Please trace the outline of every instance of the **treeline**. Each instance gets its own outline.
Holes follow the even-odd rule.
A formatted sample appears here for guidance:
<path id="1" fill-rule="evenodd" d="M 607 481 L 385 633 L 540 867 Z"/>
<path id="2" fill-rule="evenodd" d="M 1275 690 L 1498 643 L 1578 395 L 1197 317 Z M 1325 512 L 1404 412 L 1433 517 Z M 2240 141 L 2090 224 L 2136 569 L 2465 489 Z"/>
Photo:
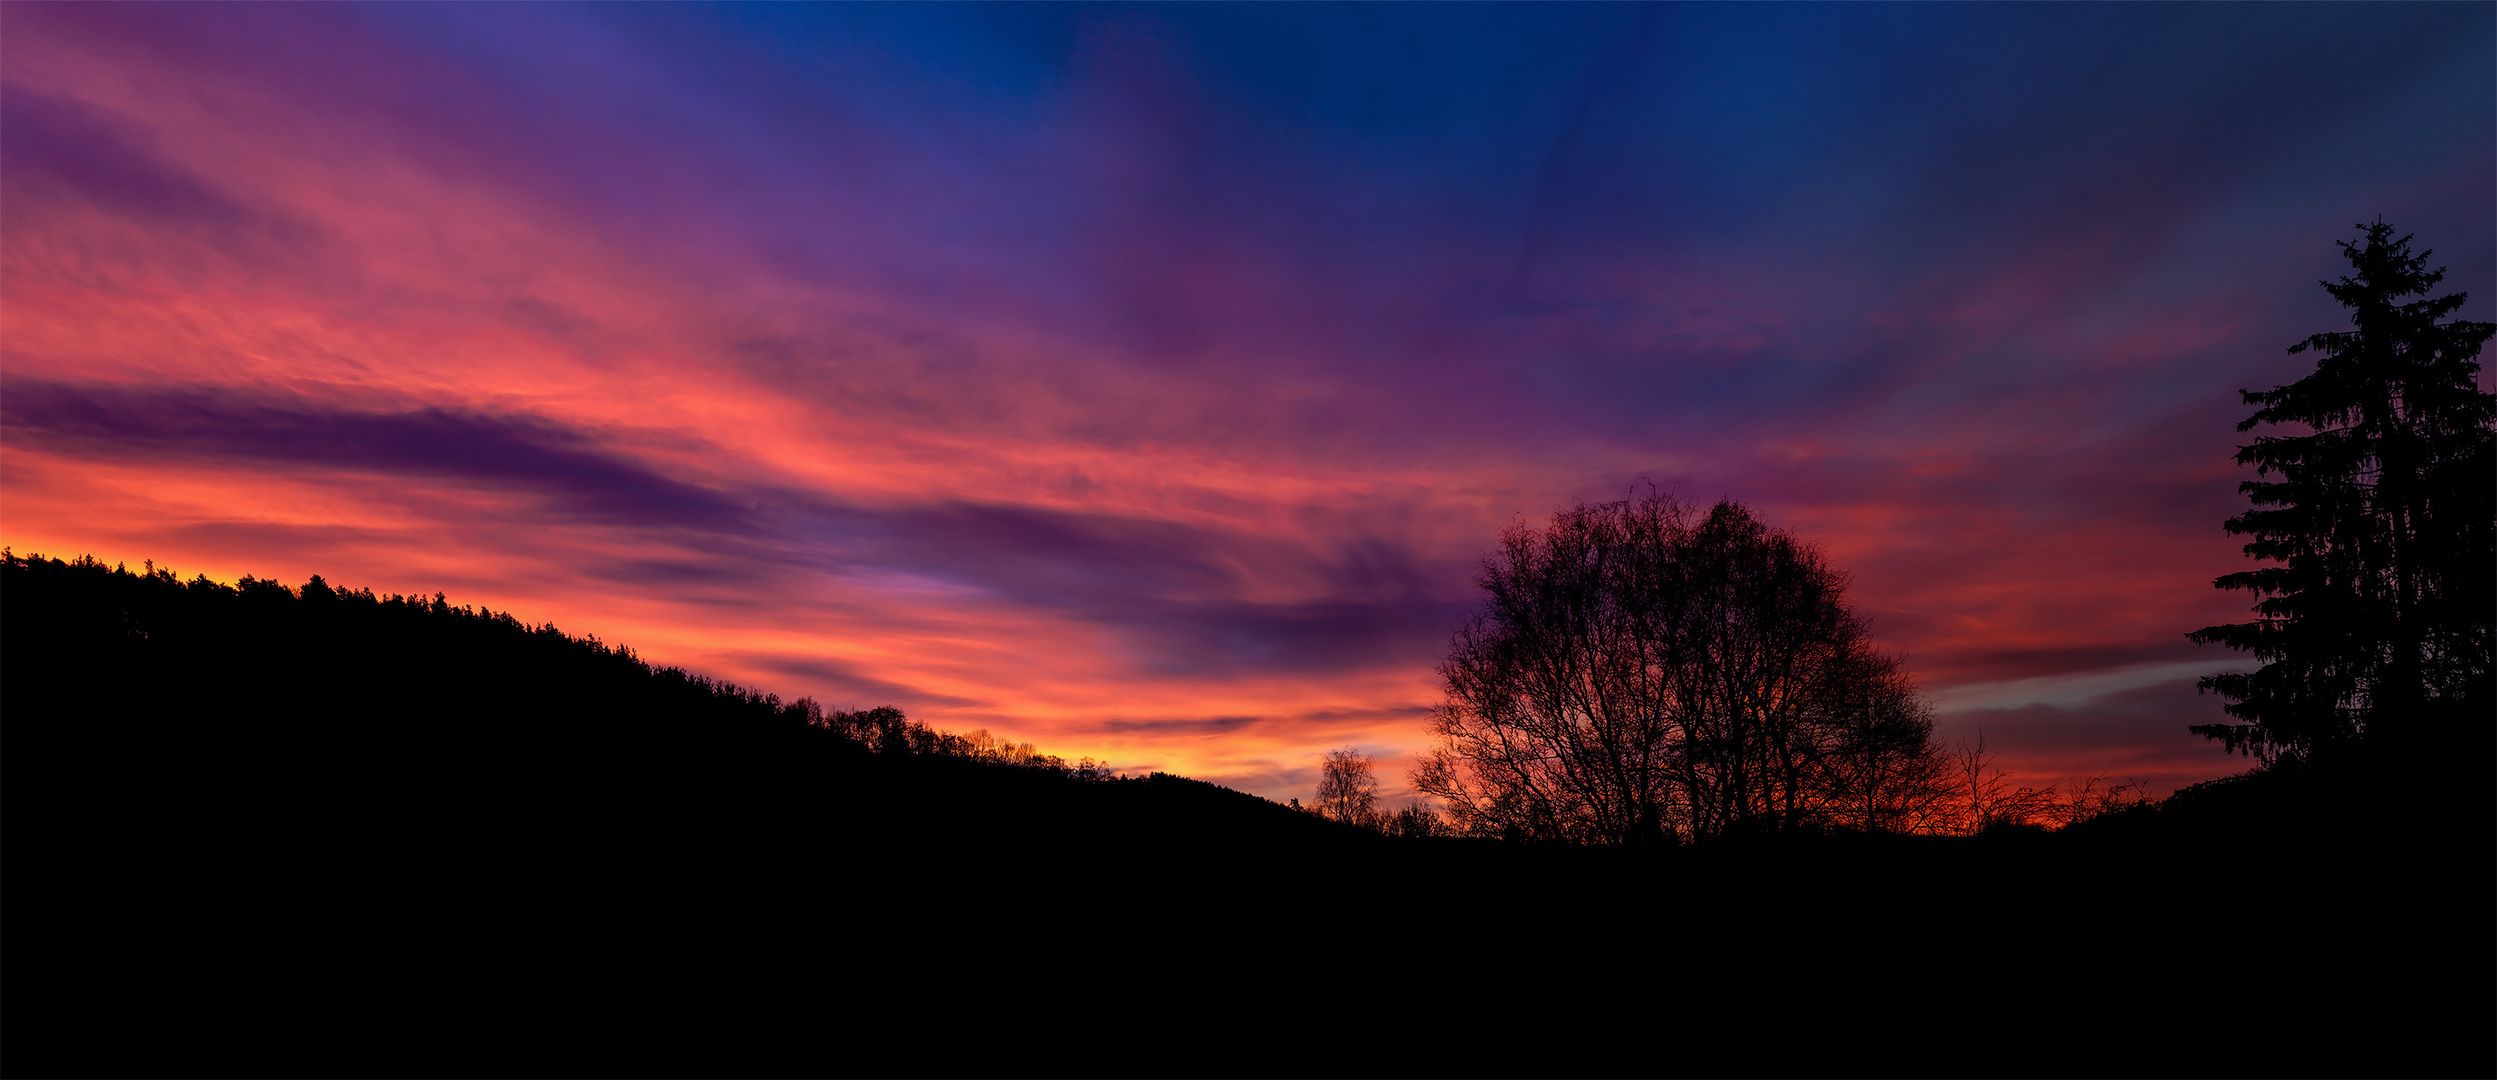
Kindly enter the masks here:
<path id="1" fill-rule="evenodd" d="M 553 792 L 599 781 L 593 763 L 631 759 L 637 767 L 751 774 L 765 758 L 745 756 L 791 739 L 818 772 L 780 777 L 792 787 L 844 782 L 843 757 L 944 762 L 1081 784 L 1127 778 L 1107 761 L 1069 759 L 980 730 L 960 734 L 934 729 L 891 706 L 843 711 L 644 661 L 632 650 L 497 611 L 433 597 L 336 588 L 317 575 L 299 587 L 248 575 L 231 585 L 149 564 L 140 569 L 0 550 L 0 597 L 6 597 L 7 743 L 16 750 L 75 750 L 64 764 L 123 773 L 163 758 L 187 763 L 160 787 L 180 791 L 205 763 L 240 757 L 228 775 L 315 773 L 344 748 L 388 742 L 392 750 L 363 752 L 364 782 L 428 772 L 444 775 L 516 774 L 504 798 L 529 801 L 532 784 Z M 2014 785 L 1982 742 L 1945 748 L 1918 716 L 1887 754 L 1855 759 L 1886 775 L 1834 791 L 1879 790 L 1880 802 L 1796 822 L 1803 831 L 1968 836 L 1997 831 L 2059 829 L 2152 804 L 2141 784 L 2092 778 L 2067 788 Z M 1488 815 L 1453 814 L 1427 799 L 1390 812 L 1378 806 L 1372 761 L 1348 749 L 1327 754 L 1312 816 L 1396 838 L 1531 838 Z M 79 755 L 105 742 L 117 749 L 91 761 Z M 649 793 L 613 792 L 613 796 L 647 804 Z M 690 790 L 681 776 L 666 789 Z"/>
<path id="2" fill-rule="evenodd" d="M 1949 841 L 1871 833 L 1788 833 L 1773 842 L 1630 847 L 1453 839 L 1403 842 L 1184 777 L 1126 776 L 983 735 L 937 733 L 892 710 L 830 711 L 642 662 L 628 650 L 448 600 L 252 580 L 226 586 L 161 570 L 9 555 L 0 558 L 0 842 L 9 875 L 6 1072 L 30 1075 L 442 1075 L 460 1072 L 797 1075 L 858 1070 L 986 1074 L 1718 1072 L 2120 1072 L 2154 1059 L 2187 1071 L 2486 1072 L 2487 993 L 2446 993 L 2437 979 L 2485 970 L 2486 860 L 2424 857 L 2326 797 L 2276 840 L 2241 822 L 2271 820 L 2281 799 L 2222 789 L 2049 836 Z M 2308 984 L 2368 989 L 2278 1003 L 2284 1025 L 2359 1033 L 2393 1021 L 2457 1035 L 2397 1047 L 2358 1037 L 2248 1059 L 2239 1044 L 2174 1048 L 2172 1019 L 2207 1003 Z M 2226 967 L 2150 984 L 2089 972 L 1998 992 L 2009 963 L 2209 954 L 2214 936 L 2268 943 Z M 1697 1031 L 1808 1030 L 1813 1038 L 1702 1038 L 1654 1058 L 1658 1015 Z M 1444 819 L 1415 810 L 1387 817 L 1391 833 L 1435 837 Z M 1963 1020 L 1948 1041 L 1901 1040 L 1940 1010 Z M 1111 1050 L 1038 1032 L 1140 1032 Z M 1986 950 L 1934 949 L 1937 928 Z M 1423 993 L 1377 994 L 1385 979 L 1413 979 Z M 1365 923 L 1375 896 L 1408 900 Z"/>
<path id="3" fill-rule="evenodd" d="M 444 598 L 205 576 L 0 552 L 0 847 L 9 877 L 2 1074 L 312 1075 L 819 1073 L 842 1068 L 813 1056 L 892 1040 L 895 1025 L 941 1014 L 954 970 L 1003 958 L 1047 972 L 1089 966 L 1127 923 L 1224 901 L 1237 879 L 1290 880 L 1272 864 L 1384 844 L 1257 797 L 1166 773 L 1135 776 L 986 735 L 938 732 L 891 709 L 831 710 L 643 661 L 628 649 Z M 1024 1007 L 992 1002 L 979 1015 L 1012 1018 Z M 975 1072 L 1016 1072 L 999 1056 Z"/>
<path id="4" fill-rule="evenodd" d="M 2094 776 L 2068 786 L 2033 787 L 2013 783 L 2007 771 L 1997 767 L 1981 735 L 1976 742 L 1947 749 L 1928 737 L 1911 755 L 1885 763 L 1894 773 L 1883 782 L 1890 799 L 1879 816 L 1859 807 L 1858 813 L 1805 819 L 1787 831 L 1809 833 L 1870 833 L 1962 837 L 2004 832 L 2062 830 L 2117 814 L 2148 810 L 2158 805 L 2145 782 Z M 1519 839 L 1521 834 L 1481 815 L 1447 815 L 1426 798 L 1389 812 L 1379 805 L 1373 760 L 1348 747 L 1326 752 L 1314 801 L 1305 809 L 1321 817 L 1390 836 L 1408 838 L 1463 837 Z"/>
<path id="5" fill-rule="evenodd" d="M 215 859 L 210 876 L 390 873 L 410 862 L 543 875 L 562 865 L 614 867 L 658 856 L 701 862 L 802 850 L 808 859 L 886 864 L 956 835 L 1015 830 L 1013 842 L 988 845 L 993 859 L 1035 859 L 1051 833 L 1122 848 L 1324 844 L 1359 835 L 1248 794 L 1169 774 L 1129 775 L 1098 759 L 1069 759 L 987 733 L 937 731 L 891 707 L 841 711 L 644 661 L 630 649 L 449 599 L 339 588 L 316 576 L 299 587 L 251 576 L 230 585 L 152 565 L 137 568 L 0 551 L 0 769 L 16 813 L 2 820 L 11 850 L 83 862 L 95 851 L 140 849 L 172 865 Z"/>
<path id="6" fill-rule="evenodd" d="M 828 730 L 857 745 L 878 753 L 947 757 L 1044 773 L 1082 781 L 1101 781 L 1121 778 L 1126 775 L 1105 762 L 1086 756 L 1073 761 L 1039 751 L 1030 741 L 1019 743 L 992 735 L 984 728 L 961 735 L 934 729 L 910 719 L 899 709 L 888 705 L 860 711 L 825 711 L 810 698 L 801 698 L 793 705 L 808 725 Z"/>
<path id="7" fill-rule="evenodd" d="M 17 725 L 10 739 L 29 746 L 54 738 L 80 742 L 107 730 L 186 747 L 195 759 L 246 751 L 263 763 L 324 752 L 390 732 L 403 762 L 421 759 L 423 747 L 479 737 L 510 759 L 590 762 L 651 743 L 689 740 L 710 747 L 813 736 L 811 752 L 944 760 L 1083 783 L 1119 780 L 1123 772 L 1090 756 L 1071 760 L 980 730 L 960 734 L 931 728 L 891 706 L 842 711 L 643 661 L 631 649 L 445 598 L 337 588 L 316 574 L 300 587 L 247 575 L 231 585 L 149 564 L 136 571 L 83 556 L 68 560 L 0 551 L 0 596 L 7 597 L 10 671 L 9 703 L 35 717 L 82 717 L 75 730 L 40 722 Z M 1905 728 L 1888 752 L 1843 759 L 1883 775 L 1832 787 L 1838 793 L 1879 792 L 1879 798 L 1795 823 L 1805 829 L 1974 836 L 1990 830 L 2060 828 L 2145 803 L 2141 785 L 2093 779 L 2071 790 L 2011 785 L 1981 743 L 1944 750 L 1921 715 L 1901 713 Z M 1329 754 L 1313 810 L 1324 819 L 1399 838 L 1530 838 L 1491 814 L 1449 813 L 1427 799 L 1391 812 L 1378 807 L 1371 760 L 1346 750 Z M 577 771 L 550 764 L 557 787 L 578 779 Z M 284 741 L 284 730 L 308 736 L 300 746 Z"/>
<path id="8" fill-rule="evenodd" d="M 931 728 L 890 705 L 853 711 L 825 710 L 810 697 L 796 700 L 641 660 L 632 649 L 445 598 L 336 588 L 316 574 L 299 588 L 247 574 L 231 585 L 147 563 L 139 572 L 84 556 L 68 560 L 0 550 L 0 592 L 10 607 L 8 652 L 13 700 L 41 714 L 72 712 L 109 724 L 152 725 L 171 717 L 136 706 L 178 698 L 189 731 L 215 726 L 221 714 L 246 727 L 313 713 L 349 729 L 400 720 L 434 729 L 460 727 L 490 714 L 517 721 L 497 735 L 505 744 L 556 721 L 565 740 L 629 735 L 653 722 L 687 732 L 819 732 L 864 753 L 952 758 L 1094 782 L 1119 776 L 1109 764 L 1087 757 L 1072 761 L 977 730 L 964 736 Z M 83 678 L 45 678 L 70 671 Z"/>

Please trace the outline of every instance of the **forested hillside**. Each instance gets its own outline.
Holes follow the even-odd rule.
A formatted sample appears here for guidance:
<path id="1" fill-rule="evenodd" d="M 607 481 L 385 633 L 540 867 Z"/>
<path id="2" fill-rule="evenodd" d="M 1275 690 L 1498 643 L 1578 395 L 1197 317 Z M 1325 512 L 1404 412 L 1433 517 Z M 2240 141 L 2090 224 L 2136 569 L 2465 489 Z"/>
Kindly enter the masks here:
<path id="1" fill-rule="evenodd" d="M 1651 850 L 1383 836 L 1179 776 L 1129 777 L 915 725 L 895 711 L 831 712 L 644 663 L 627 650 L 446 601 L 247 579 L 239 584 L 10 554 L 0 566 L 7 870 L 6 1070 L 14 1074 L 814 1074 L 838 1072 L 1341 1074 L 1726 1073 L 2485 1072 L 2490 1039 L 2487 829 L 2465 784 L 2331 780 L 2346 797 L 2280 772 L 2046 834 L 2018 830 L 1968 838 L 1820 833 Z"/>
<path id="2" fill-rule="evenodd" d="M 4 560 L 10 709 L 31 721 L 10 728 L 11 748 L 50 763 L 36 782 L 85 793 L 81 817 L 102 822 L 158 802 L 191 806 L 190 815 L 250 812 L 288 829 L 470 831 L 495 844 L 520 823 L 593 817 L 604 829 L 626 814 L 665 834 L 724 825 L 792 798 L 849 800 L 842 810 L 906 832 L 968 824 L 983 809 L 955 804 L 990 788 L 1013 789 L 1019 804 L 1119 800 L 1180 778 L 1115 783 L 1107 767 L 1088 759 L 1074 763 L 990 738 L 935 732 L 890 708 L 837 712 L 641 661 L 629 650 L 443 599 L 336 590 L 316 576 L 299 589 L 248 576 L 232 587 L 197 576 L 10 555 Z M 1230 814 L 1288 831 L 1345 832 L 1235 792 L 1201 828 Z M 306 799 L 366 816 L 301 821 Z M 888 782 L 930 794 L 923 800 L 866 798 Z"/>

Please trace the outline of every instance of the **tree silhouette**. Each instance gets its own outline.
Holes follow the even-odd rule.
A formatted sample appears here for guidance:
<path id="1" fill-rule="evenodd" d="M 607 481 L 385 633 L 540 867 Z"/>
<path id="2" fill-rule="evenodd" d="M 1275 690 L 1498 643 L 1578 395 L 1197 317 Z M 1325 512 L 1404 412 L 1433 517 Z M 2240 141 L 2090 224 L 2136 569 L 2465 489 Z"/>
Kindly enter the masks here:
<path id="1" fill-rule="evenodd" d="M 1333 820 L 1365 827 L 1377 827 L 1383 823 L 1376 807 L 1376 784 L 1371 760 L 1350 747 L 1326 751 L 1321 781 L 1316 790 L 1314 801 L 1320 814 Z"/>
<path id="2" fill-rule="evenodd" d="M 1439 744 L 1415 769 L 1416 788 L 1445 802 L 1455 825 L 1469 832 L 1625 845 L 1814 826 L 1899 829 L 1947 783 L 1928 713 L 1895 663 L 1872 648 L 1863 625 L 1843 605 L 1844 582 L 1815 549 L 1728 500 L 1702 514 L 1664 494 L 1644 498 L 1572 508 L 1541 530 L 1513 526 L 1479 573 L 1487 604 L 1458 633 L 1440 669 L 1447 696 L 1433 718 Z"/>
<path id="3" fill-rule="evenodd" d="M 2283 770 L 2204 786 L 2187 811 L 2113 814 L 2041 843 L 1879 838 L 1629 852 L 1435 838 L 1444 820 L 1411 805 L 1379 836 L 1183 776 L 1113 777 L 987 733 L 937 733 L 891 709 L 827 710 L 647 663 L 622 648 L 446 600 L 253 578 L 238 585 L 0 552 L 0 770 L 11 933 L 8 1062 L 24 1075 L 452 1073 L 486 1059 L 533 1071 L 817 1073 L 882 1037 L 933 1071 L 1003 1075 L 1100 1055 L 1045 1032 L 1087 1029 L 1107 1008 L 1156 1030 L 1203 1033 L 1138 1058 L 1285 1072 L 1319 1055 L 1363 1072 L 1599 1071 L 1656 1051 L 1654 1016 L 1708 1031 L 1750 1031 L 1767 1015 L 1810 1039 L 1692 1039 L 1675 1060 L 1696 1071 L 1959 1071 L 2052 1047 L 2072 1071 L 2121 1071 L 2155 1054 L 2198 1071 L 2490 1073 L 2486 842 L 2419 844 L 2340 810 L 2288 820 L 2246 858 L 2212 858 L 2248 794 L 2296 777 Z M 1398 932 L 1375 941 L 1382 968 L 1454 976 L 1430 994 L 1355 995 L 1335 1013 L 1313 1013 L 1306 966 L 1272 962 L 1343 936 L 1348 905 L 1279 899 L 1272 883 L 1310 881 L 1393 899 Z M 1792 731 L 1818 822 L 1844 823 L 1847 696 Z M 2256 1000 L 2299 1038 L 2175 1042 L 2172 1021 L 2216 1000 Z M 1967 950 L 1934 949 L 1936 926 L 1993 953 L 2089 958 L 2052 982 L 1970 978 Z M 2216 926 L 2269 946 L 2178 979 L 2135 981 L 2123 959 L 2190 954 Z M 1286 1038 L 1242 1051 L 1232 1019 L 1290 1033 L 1388 1022 L 1412 1040 Z M 1912 699 L 1867 719 L 1866 744 L 1897 754 L 1918 729 Z M 1680 520 L 1664 551 L 1700 553 L 1759 532 Z M 1188 957 L 1143 967 L 1105 959 L 1102 941 L 1175 941 Z M 1964 1017 L 1964 1038 L 1898 1039 L 1939 1010 Z M 1483 1049 L 1485 1023 L 1571 1034 Z M 1617 984 L 1646 976 L 1630 996 L 1568 992 Z"/>
<path id="4" fill-rule="evenodd" d="M 1980 730 L 1975 744 L 1960 743 L 1953 758 L 1962 805 L 1960 831 L 1976 836 L 1997 828 L 2033 826 L 2057 808 L 2056 791 L 2051 787 L 2040 789 L 2012 784 L 2010 774 L 1996 766 Z"/>
<path id="5" fill-rule="evenodd" d="M 2215 587 L 2256 593 L 2255 621 L 2202 628 L 2188 637 L 2254 653 L 2264 663 L 2256 672 L 2210 675 L 2200 686 L 2227 699 L 2226 712 L 2246 723 L 2197 725 L 2193 731 L 2260 758 L 2332 756 L 2364 736 L 2408 737 L 2458 722 L 2486 723 L 2489 698 L 2492 593 L 2497 593 L 2497 461 L 2490 438 L 2497 398 L 2477 388 L 2478 356 L 2497 324 L 2446 319 L 2464 303 L 2467 294 L 2428 297 L 2445 272 L 2427 269 L 2428 251 L 2410 252 L 2412 238 L 2379 221 L 2339 245 L 2354 272 L 2322 286 L 2350 311 L 2354 330 L 2314 334 L 2288 350 L 2321 354 L 2314 371 L 2299 381 L 2242 397 L 2259 408 L 2237 430 L 2280 424 L 2305 433 L 2260 436 L 2235 457 L 2262 477 L 2239 485 L 2255 507 L 2225 523 L 2228 533 L 2250 537 L 2244 553 L 2277 565 L 2221 576 Z"/>

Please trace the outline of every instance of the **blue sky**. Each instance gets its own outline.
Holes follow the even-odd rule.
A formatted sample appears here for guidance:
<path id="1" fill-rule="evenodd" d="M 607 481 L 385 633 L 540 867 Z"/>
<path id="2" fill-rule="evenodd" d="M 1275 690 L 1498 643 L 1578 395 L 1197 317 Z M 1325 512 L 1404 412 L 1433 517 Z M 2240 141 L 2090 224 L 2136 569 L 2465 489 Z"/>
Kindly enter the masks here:
<path id="1" fill-rule="evenodd" d="M 2480 320 L 2497 285 L 2497 10 L 2483 5 L 16 5 L 0 6 L 0 484 L 0 537 L 25 549 L 465 597 L 639 646 L 649 656 L 839 705 L 900 704 L 922 718 L 1286 796 L 1306 792 L 1323 749 L 1356 744 L 1395 764 L 1421 744 L 1437 659 L 1498 528 L 1649 481 L 1696 501 L 1732 497 L 1822 546 L 1853 576 L 1852 600 L 1925 683 L 1951 736 L 1985 735 L 2027 777 L 2144 776 L 2165 787 L 2237 768 L 2182 730 L 2218 713 L 2190 680 L 2239 660 L 2185 644 L 2183 632 L 2242 612 L 2208 581 L 2243 564 L 2218 523 L 2236 511 L 2238 391 L 2298 377 L 2286 345 L 2343 319 L 2314 281 L 2340 270 L 2333 244 L 2379 214 L 2433 247 Z"/>

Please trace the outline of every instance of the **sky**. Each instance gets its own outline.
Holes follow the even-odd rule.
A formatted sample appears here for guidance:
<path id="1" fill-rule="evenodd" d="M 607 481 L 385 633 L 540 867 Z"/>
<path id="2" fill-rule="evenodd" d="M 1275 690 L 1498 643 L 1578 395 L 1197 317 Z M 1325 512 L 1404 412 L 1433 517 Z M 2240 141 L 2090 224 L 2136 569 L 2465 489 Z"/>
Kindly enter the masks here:
<path id="1" fill-rule="evenodd" d="M 919 720 L 1285 798 L 1308 796 L 1327 748 L 1374 754 L 1389 804 L 1404 802 L 1450 632 L 1478 600 L 1473 573 L 1503 527 L 1652 487 L 1703 503 L 1729 497 L 1819 546 L 1850 579 L 1849 602 L 1924 686 L 1946 740 L 1978 739 L 2025 783 L 2141 779 L 2158 792 L 2246 767 L 2184 728 L 2223 717 L 2193 679 L 2251 662 L 2183 635 L 2247 612 L 2210 580 L 2248 565 L 2220 523 L 2242 509 L 2238 396 L 2311 370 L 2287 345 L 2347 321 L 2316 281 L 2343 271 L 2335 244 L 2379 216 L 2433 249 L 2471 320 L 2497 314 L 2497 6 L 2435 5 L 130 5 L 0 4 L 0 539 L 15 551 L 434 594 L 635 647 L 644 658 L 837 707 L 900 706 Z"/>

